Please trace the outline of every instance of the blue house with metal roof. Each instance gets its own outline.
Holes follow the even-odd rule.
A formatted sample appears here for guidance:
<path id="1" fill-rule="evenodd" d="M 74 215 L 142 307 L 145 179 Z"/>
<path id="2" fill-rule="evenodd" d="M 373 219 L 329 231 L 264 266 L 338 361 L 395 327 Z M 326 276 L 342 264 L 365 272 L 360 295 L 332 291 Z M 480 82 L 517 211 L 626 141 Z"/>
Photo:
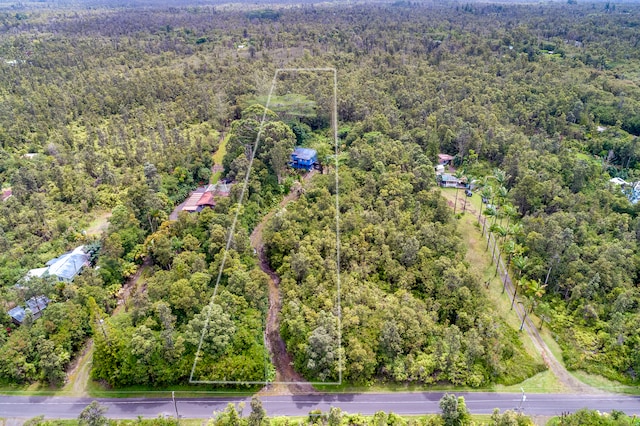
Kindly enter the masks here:
<path id="1" fill-rule="evenodd" d="M 289 164 L 292 168 L 299 169 L 303 169 L 308 171 L 312 169 L 317 162 L 317 152 L 313 149 L 300 147 L 296 147 L 294 151 L 291 155 L 291 160 Z"/>
<path id="2" fill-rule="evenodd" d="M 21 325 L 24 321 L 27 315 L 27 308 L 33 316 L 33 319 L 37 319 L 42 316 L 42 312 L 46 309 L 50 301 L 46 296 L 42 295 L 41 296 L 33 297 L 26 301 L 26 307 L 20 306 L 15 307 L 8 312 L 8 314 L 16 325 Z"/>

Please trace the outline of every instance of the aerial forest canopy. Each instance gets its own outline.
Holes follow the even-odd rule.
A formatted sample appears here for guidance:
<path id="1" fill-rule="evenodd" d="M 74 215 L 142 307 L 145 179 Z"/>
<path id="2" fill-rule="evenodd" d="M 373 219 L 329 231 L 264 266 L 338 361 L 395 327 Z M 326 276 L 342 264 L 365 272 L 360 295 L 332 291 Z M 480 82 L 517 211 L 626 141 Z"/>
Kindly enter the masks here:
<path id="1" fill-rule="evenodd" d="M 295 184 L 296 175 L 286 167 L 290 150 L 297 145 L 313 147 L 326 173 L 314 176 L 296 201 L 267 221 L 264 238 L 271 267 L 281 276 L 283 301 L 281 332 L 298 370 L 309 380 L 334 381 L 342 357 L 346 381 L 357 383 L 387 381 L 479 386 L 520 381 L 544 368 L 523 350 L 522 336 L 496 317 L 464 255 L 466 251 L 453 214 L 438 191 L 433 169 L 439 152 L 457 156 L 454 162 L 479 182 L 495 182 L 494 168 L 502 170 L 502 204 L 514 206 L 509 218 L 522 228 L 512 239 L 524 260 L 520 278 L 548 285 L 535 310 L 547 323 L 562 348 L 565 365 L 629 383 L 640 381 L 639 217 L 632 184 L 623 189 L 608 182 L 613 176 L 632 183 L 640 179 L 640 5 L 574 2 L 543 5 L 397 3 L 372 5 L 240 10 L 209 7 L 96 8 L 72 10 L 0 5 L 0 382 L 64 382 L 65 370 L 89 336 L 95 340 L 94 377 L 114 386 L 186 382 L 207 316 L 214 317 L 197 374 L 203 379 L 261 379 L 272 374 L 261 333 L 267 305 L 267 277 L 258 268 L 248 237 L 253 229 Z M 338 82 L 337 104 L 341 156 L 331 157 L 332 81 L 314 76 L 281 74 L 276 88 L 231 246 L 225 246 L 241 191 L 234 189 L 212 209 L 168 221 L 172 209 L 212 176 L 213 155 L 225 140 L 222 178 L 242 181 L 276 68 L 336 67 Z M 93 264 L 70 282 L 35 277 L 24 283 L 25 274 L 79 245 L 101 248 Z M 335 185 L 330 175 L 334 161 L 340 162 L 343 291 L 342 349 L 335 344 L 338 333 L 335 290 Z M 5 312 L 40 294 L 51 300 L 41 318 L 29 317 L 18 327 Z M 146 261 L 147 268 L 125 307 L 112 316 L 122 284 Z M 209 304 L 224 251 L 228 256 L 214 305 Z"/>

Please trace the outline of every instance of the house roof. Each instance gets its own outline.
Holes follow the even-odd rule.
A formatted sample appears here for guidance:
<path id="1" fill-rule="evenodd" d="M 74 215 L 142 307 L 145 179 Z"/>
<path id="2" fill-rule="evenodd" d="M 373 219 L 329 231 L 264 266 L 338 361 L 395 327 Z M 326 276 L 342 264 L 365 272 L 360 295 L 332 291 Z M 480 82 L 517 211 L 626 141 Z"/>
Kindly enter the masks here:
<path id="1" fill-rule="evenodd" d="M 38 318 L 42 315 L 42 311 L 47 307 L 50 301 L 46 296 L 42 295 L 41 296 L 33 297 L 25 302 L 27 307 L 33 314 L 34 318 Z M 21 306 L 17 306 L 10 310 L 8 313 L 17 323 L 21 324 L 24 320 L 26 316 L 26 311 L 25 307 Z"/>
<path id="2" fill-rule="evenodd" d="M 23 322 L 26 315 L 25 309 L 21 306 L 17 306 L 12 309 L 8 311 L 8 315 L 16 321 L 16 322 L 21 323 Z"/>
<path id="3" fill-rule="evenodd" d="M 205 192 L 200 198 L 198 202 L 197 203 L 198 206 L 213 206 L 216 204 L 215 203 L 213 199 L 213 194 L 210 192 Z"/>
<path id="4" fill-rule="evenodd" d="M 302 160 L 310 160 L 317 155 L 317 154 L 316 150 L 308 148 L 296 147 L 293 153 L 292 152 L 292 157 L 295 157 Z"/>
<path id="5" fill-rule="evenodd" d="M 461 180 L 453 175 L 449 174 L 442 174 L 441 177 L 442 181 L 445 182 L 460 182 Z"/>
<path id="6" fill-rule="evenodd" d="M 29 279 L 34 277 L 39 278 L 43 276 L 48 270 L 50 268 L 46 267 L 42 267 L 44 268 L 38 268 L 29 270 L 25 276 L 25 281 L 28 281 Z"/>
<path id="7" fill-rule="evenodd" d="M 2 193 L 1 198 L 3 202 L 12 196 L 12 191 L 9 187 L 9 189 L 2 190 Z"/>
<path id="8" fill-rule="evenodd" d="M 42 295 L 41 296 L 33 297 L 25 302 L 27 307 L 32 311 L 34 315 L 40 314 L 48 305 L 50 301 L 46 296 Z"/>
<path id="9" fill-rule="evenodd" d="M 182 209 L 184 211 L 196 211 L 198 207 L 198 202 L 202 196 L 206 189 L 205 187 L 199 187 L 192 193 L 190 195 L 187 199 Z"/>
<path id="10" fill-rule="evenodd" d="M 438 155 L 438 159 L 441 161 L 450 161 L 454 159 L 454 157 L 448 154 L 445 154 L 441 153 L 439 154 Z"/>
<path id="11" fill-rule="evenodd" d="M 615 177 L 609 180 L 609 182 L 610 182 L 617 185 L 625 185 L 628 183 L 622 179 L 618 177 Z"/>
<path id="12" fill-rule="evenodd" d="M 229 183 L 225 183 L 219 182 L 214 185 L 213 184 L 212 192 L 217 196 L 229 196 L 231 189 L 232 185 Z"/>
<path id="13" fill-rule="evenodd" d="M 194 212 L 199 211 L 199 207 L 207 205 L 210 206 L 214 206 L 215 204 L 214 196 L 229 196 L 231 184 L 218 182 L 218 183 L 197 188 L 194 192 L 192 192 L 185 202 L 182 208 L 183 211 Z"/>
<path id="14" fill-rule="evenodd" d="M 79 246 L 71 252 L 66 253 L 59 257 L 51 260 L 47 263 L 49 275 L 54 275 L 65 279 L 72 280 L 82 269 L 88 262 L 89 258 L 87 254 L 84 250 L 84 246 Z"/>

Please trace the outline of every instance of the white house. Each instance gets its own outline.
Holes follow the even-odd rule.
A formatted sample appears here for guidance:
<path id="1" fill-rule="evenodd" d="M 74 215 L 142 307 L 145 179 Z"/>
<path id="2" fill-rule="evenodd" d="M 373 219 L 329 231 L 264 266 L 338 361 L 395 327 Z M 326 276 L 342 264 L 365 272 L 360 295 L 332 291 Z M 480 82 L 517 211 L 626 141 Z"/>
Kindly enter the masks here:
<path id="1" fill-rule="evenodd" d="M 58 281 L 65 282 L 72 282 L 77 275 L 81 272 L 84 267 L 89 265 L 89 256 L 85 250 L 85 246 L 80 246 L 71 251 L 66 253 L 56 258 L 52 259 L 46 263 L 46 267 L 33 269 L 29 270 L 23 279 L 25 282 L 35 277 L 39 278 L 47 276 L 56 276 Z"/>

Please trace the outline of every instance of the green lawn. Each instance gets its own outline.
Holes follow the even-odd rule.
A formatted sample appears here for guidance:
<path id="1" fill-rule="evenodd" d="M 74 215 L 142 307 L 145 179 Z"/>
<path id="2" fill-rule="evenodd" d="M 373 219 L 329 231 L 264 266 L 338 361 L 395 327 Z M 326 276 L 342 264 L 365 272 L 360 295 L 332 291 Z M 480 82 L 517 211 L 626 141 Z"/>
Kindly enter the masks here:
<path id="1" fill-rule="evenodd" d="M 471 270 L 479 276 L 484 282 L 490 279 L 491 283 L 487 294 L 497 312 L 514 329 L 520 328 L 520 320 L 511 308 L 511 299 L 506 293 L 502 295 L 502 283 L 498 278 L 494 278 L 495 272 L 495 265 L 487 266 L 490 261 L 490 253 L 486 252 L 486 239 L 482 239 L 477 221 L 477 216 L 480 211 L 481 197 L 477 192 L 471 197 L 466 197 L 463 190 L 458 191 L 458 215 L 461 211 L 463 202 L 466 199 L 468 208 L 476 211 L 475 215 L 465 213 L 461 215 L 458 224 L 458 229 L 465 239 L 467 250 L 466 259 L 469 263 Z M 518 392 L 522 386 L 528 392 L 563 392 L 564 388 L 550 371 L 545 371 L 534 376 L 517 385 L 509 386 L 496 385 L 493 390 L 501 392 Z M 578 371 L 570 373 L 579 380 L 593 387 L 607 391 L 640 395 L 640 387 L 630 386 L 613 381 L 600 376 Z M 544 326 L 539 333 L 557 360 L 564 366 L 562 351 L 548 327 Z M 526 337 L 523 342 L 528 352 L 537 360 L 541 361 L 541 356 L 531 340 Z M 453 203 L 456 190 L 452 188 L 442 189 L 442 193 L 445 198 Z M 531 314 L 531 318 L 534 324 L 539 327 L 541 321 L 535 314 Z"/>
<path id="2" fill-rule="evenodd" d="M 245 397 L 253 395 L 260 390 L 259 386 L 248 388 L 244 387 L 220 389 L 211 385 L 191 384 L 173 385 L 169 387 L 139 386 L 131 386 L 115 389 L 109 388 L 100 383 L 93 381 L 89 381 L 87 388 L 88 392 L 91 397 L 125 398 L 136 397 L 147 397 L 166 398 L 171 397 L 173 391 L 177 398 L 215 396 L 224 397 Z"/>
<path id="3" fill-rule="evenodd" d="M 521 389 L 524 389 L 525 393 L 564 393 L 566 390 L 553 374 L 550 370 L 546 370 L 518 384 L 508 386 L 500 385 L 496 385 L 493 390 L 497 392 L 521 392 Z"/>
<path id="4" fill-rule="evenodd" d="M 220 164 L 221 166 L 225 153 L 226 155 L 226 146 L 230 136 L 230 133 L 227 133 L 223 139 L 220 143 L 218 148 L 217 150 L 213 155 L 213 160 L 214 164 Z"/>
<path id="5" fill-rule="evenodd" d="M 478 223 L 478 217 L 482 204 L 480 195 L 476 193 L 471 197 L 467 197 L 461 188 L 458 192 L 458 204 L 457 213 L 461 215 L 458 224 L 458 230 L 464 239 L 467 250 L 466 260 L 472 273 L 477 276 L 482 283 L 489 282 L 489 287 L 485 293 L 490 301 L 496 312 L 509 326 L 516 330 L 520 328 L 521 320 L 511 308 L 511 298 L 507 292 L 502 293 L 503 285 L 502 280 L 495 275 L 495 265 L 491 263 L 491 253 L 486 249 L 487 245 L 486 240 L 481 234 L 481 228 Z M 527 391 L 536 392 L 561 392 L 564 388 L 552 373 L 542 372 L 517 385 L 511 386 L 497 386 L 491 390 L 502 391 L 520 391 L 520 387 L 526 385 Z M 524 335 L 522 341 L 527 352 L 539 363 L 543 363 L 542 356 L 530 338 Z M 442 189 L 443 196 L 452 203 L 456 200 L 456 190 L 452 188 Z M 464 202 L 467 202 L 466 211 L 462 214 Z"/>
<path id="6" fill-rule="evenodd" d="M 89 236 L 98 236 L 102 234 L 107 228 L 109 224 L 108 220 L 111 216 L 111 211 L 95 211 L 95 218 L 89 225 L 86 230 L 86 234 Z"/>
<path id="7" fill-rule="evenodd" d="M 222 161 L 226 153 L 226 146 L 230 136 L 228 132 L 220 143 L 218 148 L 216 152 L 212 155 L 214 165 L 222 165 Z M 211 175 L 210 179 L 210 183 L 213 184 L 217 183 L 221 176 L 223 172 L 216 172 Z"/>
<path id="8" fill-rule="evenodd" d="M 593 387 L 609 392 L 631 394 L 636 395 L 640 395 L 640 387 L 627 385 L 614 381 L 598 375 L 594 375 L 583 371 L 574 371 L 570 373 L 581 381 Z"/>

